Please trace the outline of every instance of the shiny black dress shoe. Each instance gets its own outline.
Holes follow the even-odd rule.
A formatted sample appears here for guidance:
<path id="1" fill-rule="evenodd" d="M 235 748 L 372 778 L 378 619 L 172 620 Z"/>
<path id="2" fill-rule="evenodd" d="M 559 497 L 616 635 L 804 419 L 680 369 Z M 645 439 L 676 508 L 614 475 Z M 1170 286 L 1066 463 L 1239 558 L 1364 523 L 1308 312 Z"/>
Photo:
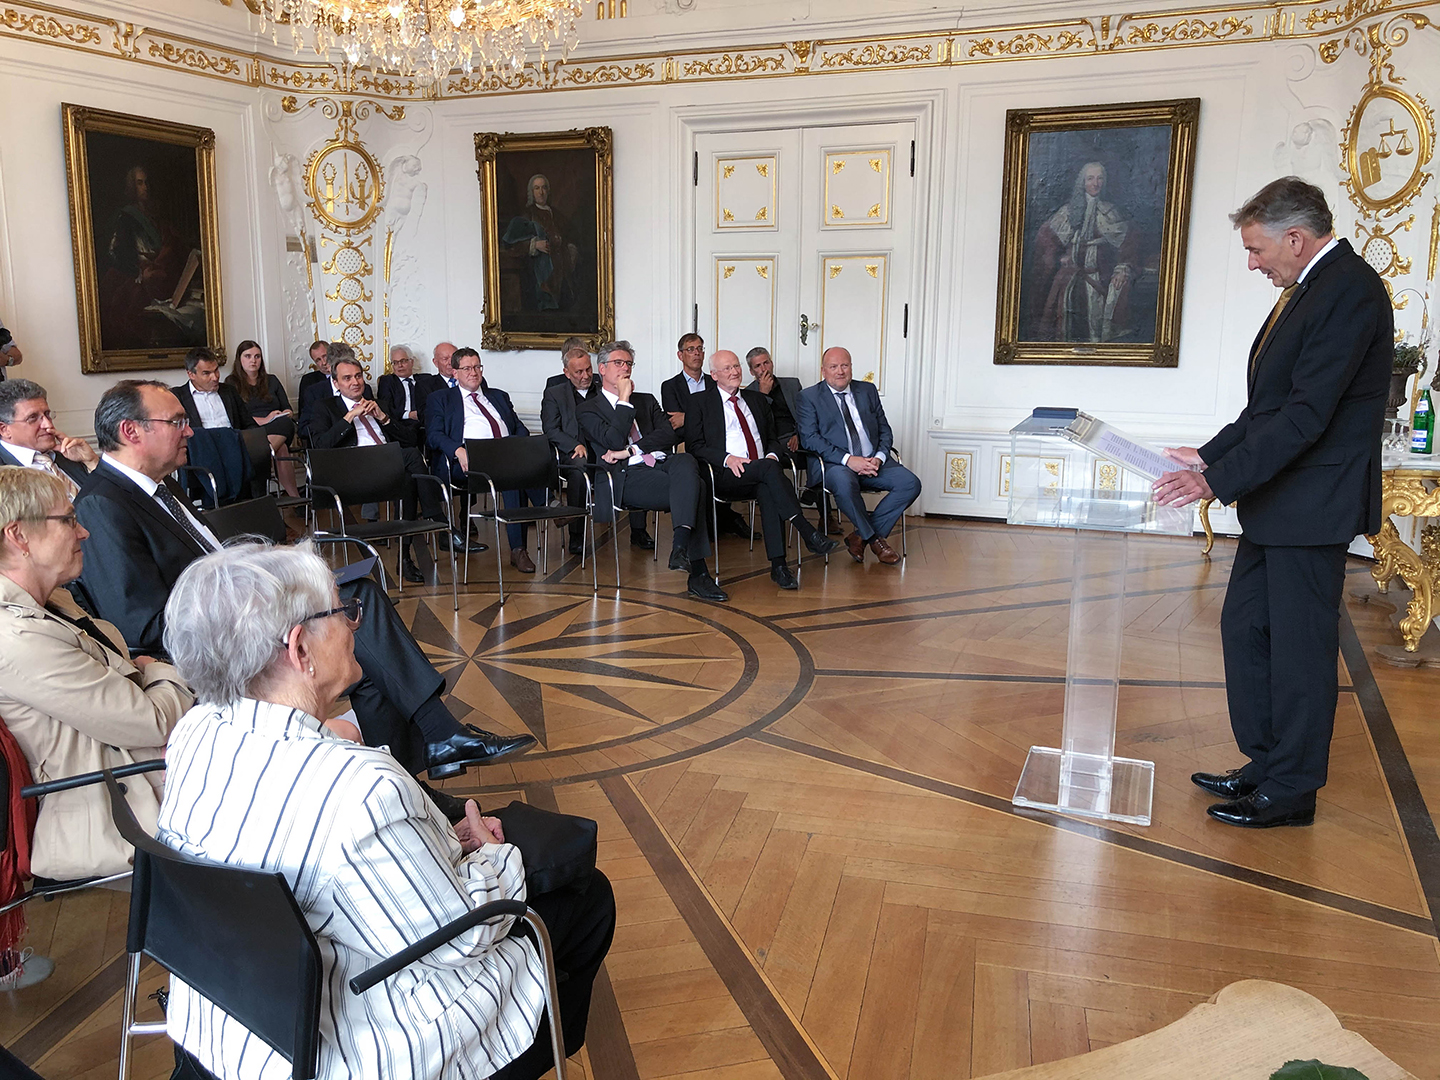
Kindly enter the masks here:
<path id="1" fill-rule="evenodd" d="M 537 742 L 533 735 L 514 736 L 491 733 L 467 724 L 465 732 L 457 734 L 442 742 L 426 743 L 426 754 L 428 778 L 433 781 L 456 775 L 471 765 L 493 764 L 527 750 Z"/>
<path id="2" fill-rule="evenodd" d="M 684 571 L 688 573 L 690 568 L 690 560 L 686 551 L 680 548 L 673 548 L 670 554 L 668 562 L 668 569 L 674 570 Z"/>
<path id="3" fill-rule="evenodd" d="M 416 564 L 411 559 L 407 558 L 402 562 L 401 573 L 404 581 L 416 584 L 423 584 L 426 580 L 424 575 Z"/>
<path id="4" fill-rule="evenodd" d="M 1191 775 L 1191 781 L 1203 790 L 1228 801 L 1235 801 L 1243 798 L 1256 790 L 1256 784 L 1248 781 L 1242 776 L 1242 770 L 1238 769 L 1219 774 L 1198 772 Z"/>
<path id="5" fill-rule="evenodd" d="M 434 536 L 439 550 L 446 551 L 453 550 L 458 554 L 462 554 L 467 551 L 473 554 L 488 551 L 488 545 L 477 541 L 471 541 L 457 534 L 448 535 L 441 533 Z"/>
<path id="6" fill-rule="evenodd" d="M 584 539 L 575 539 L 570 541 L 567 549 L 570 554 L 575 555 L 582 555 L 584 552 Z"/>
<path id="7" fill-rule="evenodd" d="M 703 600 L 718 602 L 723 602 L 729 599 L 728 594 L 721 589 L 708 574 L 694 574 L 689 577 L 687 590 L 690 595 Z"/>
<path id="8" fill-rule="evenodd" d="M 805 541 L 807 548 L 814 554 L 823 556 L 839 549 L 841 542 L 824 535 L 817 530 L 811 538 Z"/>
<path id="9" fill-rule="evenodd" d="M 630 536 L 630 542 L 631 546 L 645 550 L 654 550 L 656 545 L 654 540 L 647 531 L 638 531 L 632 530 Z"/>
<path id="10" fill-rule="evenodd" d="M 1284 826 L 1310 826 L 1314 823 L 1315 809 L 1313 804 L 1278 803 L 1257 791 L 1238 800 L 1210 806 L 1206 812 L 1209 816 L 1222 823 L 1247 828 L 1266 828 Z"/>
<path id="11" fill-rule="evenodd" d="M 787 564 L 782 563 L 772 566 L 770 574 L 773 582 L 783 590 L 795 590 L 799 587 L 792 571 Z"/>

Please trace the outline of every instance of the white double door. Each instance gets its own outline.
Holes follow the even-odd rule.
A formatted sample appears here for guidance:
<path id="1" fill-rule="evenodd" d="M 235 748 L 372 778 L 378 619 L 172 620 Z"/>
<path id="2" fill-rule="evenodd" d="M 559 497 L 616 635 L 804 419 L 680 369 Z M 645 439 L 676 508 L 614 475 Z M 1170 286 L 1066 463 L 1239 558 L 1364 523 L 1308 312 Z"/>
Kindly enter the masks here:
<path id="1" fill-rule="evenodd" d="M 914 198 L 912 167 L 916 124 L 909 122 L 697 134 L 695 242 L 696 324 L 710 351 L 728 349 L 743 357 L 755 345 L 770 351 L 777 375 L 798 377 L 805 386 L 818 382 L 823 351 L 841 345 L 852 355 L 854 378 L 873 381 L 887 401 L 887 413 L 895 427 L 895 403 L 906 401 L 912 379 L 907 346 L 914 337 L 916 314 L 911 294 Z"/>

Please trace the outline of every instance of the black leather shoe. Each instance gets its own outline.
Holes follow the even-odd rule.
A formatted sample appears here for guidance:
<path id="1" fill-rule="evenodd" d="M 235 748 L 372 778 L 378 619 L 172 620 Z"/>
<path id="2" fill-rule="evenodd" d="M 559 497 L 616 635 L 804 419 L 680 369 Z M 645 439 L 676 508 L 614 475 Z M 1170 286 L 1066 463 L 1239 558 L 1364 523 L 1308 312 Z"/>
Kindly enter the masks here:
<path id="1" fill-rule="evenodd" d="M 798 499 L 802 506 L 815 506 L 817 501 L 818 488 L 810 487 L 805 487 L 799 494 Z"/>
<path id="2" fill-rule="evenodd" d="M 824 535 L 817 530 L 806 542 L 807 548 L 816 555 L 826 555 L 840 548 L 841 543 Z"/>
<path id="3" fill-rule="evenodd" d="M 426 744 L 427 775 L 432 782 L 455 775 L 472 765 L 492 764 L 526 751 L 536 743 L 534 736 L 528 734 L 515 736 L 492 733 L 467 724 L 465 732 L 457 734 L 442 742 Z"/>
<path id="4" fill-rule="evenodd" d="M 579 538 L 570 541 L 567 549 L 570 554 L 575 555 L 582 555 L 584 552 L 584 542 L 583 538 Z"/>
<path id="5" fill-rule="evenodd" d="M 401 574 L 404 581 L 417 584 L 423 584 L 426 580 L 425 576 L 414 562 L 411 559 L 407 558 L 402 561 Z"/>
<path id="6" fill-rule="evenodd" d="M 721 531 L 727 531 L 736 536 L 747 541 L 754 539 L 755 535 L 745 519 L 737 515 L 733 521 L 728 523 L 721 521 Z"/>
<path id="7" fill-rule="evenodd" d="M 457 823 L 465 818 L 465 806 L 464 801 L 421 781 L 420 785 L 428 797 L 445 816 L 452 825 Z"/>
<path id="8" fill-rule="evenodd" d="M 654 540 L 648 533 L 648 531 L 638 531 L 632 530 L 630 536 L 630 542 L 631 546 L 645 550 L 654 550 L 656 545 Z"/>
<path id="9" fill-rule="evenodd" d="M 675 548 L 670 553 L 668 564 L 668 569 L 689 572 L 690 566 L 690 560 L 687 553 L 683 549 Z"/>
<path id="10" fill-rule="evenodd" d="M 476 541 L 470 541 L 458 535 L 448 535 L 441 533 L 434 536 L 439 550 L 448 551 L 452 549 L 458 554 L 463 554 L 468 550 L 471 554 L 487 551 L 489 545 Z"/>
<path id="11" fill-rule="evenodd" d="M 799 587 L 793 573 L 786 563 L 781 563 L 772 566 L 770 574 L 772 581 L 784 590 L 795 590 Z"/>
<path id="12" fill-rule="evenodd" d="M 1235 801 L 1241 799 L 1255 791 L 1257 785 L 1244 779 L 1241 770 L 1237 769 L 1220 774 L 1203 773 L 1199 772 L 1192 774 L 1191 781 L 1202 789 L 1227 801 Z"/>
<path id="13" fill-rule="evenodd" d="M 1238 800 L 1210 806 L 1207 810 L 1209 816 L 1222 823 L 1247 828 L 1266 828 L 1282 826 L 1310 826 L 1314 823 L 1315 809 L 1313 804 L 1278 803 L 1257 791 Z"/>
<path id="14" fill-rule="evenodd" d="M 688 581 L 688 594 L 703 600 L 718 602 L 723 602 L 729 599 L 728 594 L 719 587 L 708 574 L 693 574 Z"/>

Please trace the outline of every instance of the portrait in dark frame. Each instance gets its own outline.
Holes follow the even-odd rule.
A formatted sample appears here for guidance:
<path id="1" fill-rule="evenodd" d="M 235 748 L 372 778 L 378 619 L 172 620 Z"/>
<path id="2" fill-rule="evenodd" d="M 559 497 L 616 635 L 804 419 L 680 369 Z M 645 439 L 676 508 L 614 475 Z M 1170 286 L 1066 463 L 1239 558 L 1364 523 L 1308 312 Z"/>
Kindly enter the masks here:
<path id="1" fill-rule="evenodd" d="M 483 133 L 476 136 L 477 159 L 480 167 L 486 288 L 486 313 L 482 342 L 486 349 L 558 347 L 568 336 L 584 336 L 595 345 L 613 335 L 614 320 L 610 129 L 589 129 L 575 132 L 522 135 Z"/>
<path id="2" fill-rule="evenodd" d="M 1198 99 L 1070 109 L 1013 111 L 1007 114 L 1007 146 L 995 362 L 1174 365 L 1176 358 Z"/>
<path id="3" fill-rule="evenodd" d="M 66 105 L 63 110 L 83 371 L 102 371 L 164 368 L 182 365 L 185 352 L 198 345 L 224 349 L 220 314 L 213 134 L 212 130 Z"/>

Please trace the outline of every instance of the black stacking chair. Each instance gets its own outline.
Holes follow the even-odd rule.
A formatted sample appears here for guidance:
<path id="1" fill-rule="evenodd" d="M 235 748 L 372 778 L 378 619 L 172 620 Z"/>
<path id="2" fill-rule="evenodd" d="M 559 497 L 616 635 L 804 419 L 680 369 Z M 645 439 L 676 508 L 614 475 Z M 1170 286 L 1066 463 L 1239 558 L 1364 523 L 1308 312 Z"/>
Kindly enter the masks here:
<path id="1" fill-rule="evenodd" d="M 130 870 L 114 874 L 75 879 L 57 880 L 37 877 L 32 879 L 30 888 L 0 907 L 0 915 L 35 899 L 50 900 L 62 894 L 124 880 L 130 877 Z M 20 788 L 21 799 L 40 798 L 49 794 L 99 782 L 103 773 L 93 772 L 38 784 L 31 784 Z M 3 755 L 0 755 L 0 834 L 8 840 L 10 836 L 9 807 L 9 795 L 12 778 Z M 119 767 L 115 771 L 120 777 L 163 769 L 165 765 L 163 758 Z"/>
<path id="2" fill-rule="evenodd" d="M 281 510 L 296 506 L 309 506 L 309 500 L 303 496 L 290 496 L 278 489 L 272 492 L 270 484 L 275 481 L 275 462 L 280 459 L 297 462 L 301 460 L 289 455 L 276 456 L 263 427 L 241 429 L 240 434 L 251 464 L 251 490 L 256 498 L 273 493 Z"/>
<path id="3" fill-rule="evenodd" d="M 542 530 L 540 545 L 542 574 L 548 569 L 548 526 L 550 521 L 566 521 L 578 517 L 588 519 L 592 556 L 594 551 L 593 499 L 588 476 L 582 467 L 558 463 L 547 437 L 537 435 L 474 440 L 466 440 L 467 460 L 467 519 L 489 520 L 493 523 L 500 604 L 504 603 L 502 546 L 500 542 L 501 524 L 538 523 Z M 502 491 L 544 489 L 547 497 L 545 506 L 504 507 L 501 497 Z M 559 489 L 562 471 L 578 482 L 582 476 L 587 486 L 584 509 L 567 505 Z M 593 590 L 598 592 L 598 572 L 592 565 Z M 465 558 L 465 578 L 468 584 L 468 551 Z"/>
<path id="4" fill-rule="evenodd" d="M 450 536 L 455 532 L 451 518 L 449 489 L 437 477 L 424 473 L 412 474 L 416 484 L 426 483 L 438 485 L 446 516 L 444 523 L 422 519 L 406 521 L 393 514 L 389 519 L 372 522 L 346 523 L 343 506 L 370 503 L 401 503 L 409 488 L 401 446 L 393 442 L 376 446 L 312 449 L 306 458 L 309 492 L 314 510 L 334 509 L 338 525 L 338 534 L 314 529 L 315 539 L 335 535 L 368 541 L 398 539 L 402 541 L 396 555 L 398 588 L 403 593 L 403 540 L 419 537 Z M 453 544 L 449 544 L 454 608 L 458 611 L 458 582 Z M 438 585 L 438 563 L 436 559 L 435 581 Z"/>
<path id="5" fill-rule="evenodd" d="M 278 545 L 285 545 L 288 539 L 286 526 L 280 508 L 280 501 L 272 494 L 260 498 L 237 503 L 204 512 L 204 519 L 211 530 L 222 542 L 241 536 L 260 536 Z M 373 546 L 354 536 L 334 535 L 319 535 L 309 537 L 317 546 L 354 544 L 365 555 L 375 558 L 382 588 L 386 586 L 384 567 L 379 554 Z"/>
<path id="6" fill-rule="evenodd" d="M 192 477 L 197 481 L 196 485 L 201 493 L 199 500 L 203 508 L 207 493 L 212 508 L 219 506 L 218 485 L 214 474 L 204 467 L 193 465 L 181 465 L 176 468 L 175 472 L 182 482 L 187 494 L 195 490 L 187 481 Z"/>
<path id="7" fill-rule="evenodd" d="M 312 1080 L 318 1068 L 322 968 L 318 945 L 283 874 L 217 864 L 177 852 L 144 833 L 131 812 L 117 777 L 108 771 L 102 776 L 109 792 L 112 814 L 121 836 L 136 848 L 127 941 L 128 964 L 123 1003 L 119 1080 L 128 1080 L 132 1037 L 166 1032 L 164 1022 L 136 1022 L 135 1013 L 141 957 L 147 955 L 231 1016 L 291 1063 L 293 1080 Z M 351 993 L 361 994 L 479 923 L 501 916 L 521 917 L 533 930 L 543 961 L 557 1080 L 564 1080 L 564 1052 L 553 951 L 543 920 L 521 902 L 504 900 L 481 906 L 350 980 Z"/>
<path id="8" fill-rule="evenodd" d="M 649 529 L 650 517 L 654 513 L 655 525 L 654 529 L 655 547 L 652 553 L 652 561 L 658 561 L 660 546 L 659 529 L 660 511 L 621 505 L 616 502 L 614 476 L 607 465 L 603 463 L 587 463 L 585 467 L 587 478 L 593 486 L 603 484 L 610 497 L 610 502 L 614 515 L 611 525 L 611 545 L 614 550 L 615 568 L 615 587 L 618 593 L 621 586 L 620 575 L 620 523 L 622 518 L 633 512 L 644 513 L 647 530 Z M 594 536 L 593 503 L 592 497 L 592 541 Z M 596 549 L 592 543 L 592 554 Z M 598 569 L 598 554 L 596 558 Z"/>

